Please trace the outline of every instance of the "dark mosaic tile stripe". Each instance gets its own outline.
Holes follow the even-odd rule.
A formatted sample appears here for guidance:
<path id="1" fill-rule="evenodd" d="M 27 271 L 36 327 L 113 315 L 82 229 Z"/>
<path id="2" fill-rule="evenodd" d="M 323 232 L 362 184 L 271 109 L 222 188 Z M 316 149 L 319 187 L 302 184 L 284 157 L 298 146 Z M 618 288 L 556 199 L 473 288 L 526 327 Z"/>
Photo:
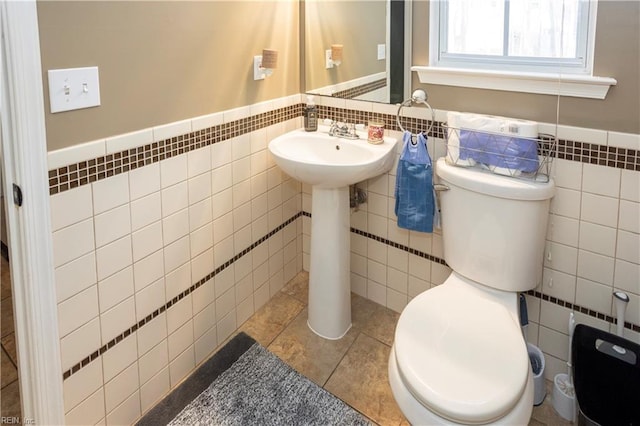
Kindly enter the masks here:
<path id="1" fill-rule="evenodd" d="M 370 92 L 387 86 L 387 79 L 381 79 L 375 81 L 348 89 L 336 92 L 332 94 L 332 97 L 351 99 L 356 97 Z"/>
<path id="2" fill-rule="evenodd" d="M 226 123 L 134 148 L 51 170 L 48 175 L 49 181 L 50 195 L 68 190 L 157 162 L 194 150 L 264 128 L 302 115 L 302 104 L 297 104 Z"/>
<path id="3" fill-rule="evenodd" d="M 528 290 L 526 294 L 558 305 L 613 324 L 617 323 L 616 318 L 560 299 L 546 295 L 534 290 Z M 433 262 L 448 266 L 445 260 L 409 247 L 358 229 L 351 227 L 351 232 L 374 240 L 429 260 Z M 640 325 L 627 322 L 625 322 L 625 327 L 636 332 L 640 332 Z M 301 216 L 312 217 L 309 212 L 302 211 Z"/>
<path id="4" fill-rule="evenodd" d="M 268 126 L 301 116 L 303 111 L 304 104 L 297 104 L 205 129 L 116 153 L 69 165 L 49 171 L 49 181 L 50 195 L 55 194 L 119 174 L 206 146 L 257 130 Z M 553 138 L 540 134 L 539 154 L 566 160 L 636 171 L 640 171 L 640 150 L 628 149 Z M 318 106 L 319 117 L 352 123 L 366 123 L 370 121 L 382 121 L 387 129 L 399 131 L 395 114 L 386 114 L 325 106 Z M 431 120 L 407 117 L 400 117 L 401 123 L 404 128 L 414 133 L 430 128 Z M 434 122 L 428 136 L 446 140 L 447 128 L 444 122 Z"/>
<path id="5" fill-rule="evenodd" d="M 609 315 L 601 313 L 591 309 L 551 296 L 543 294 L 540 291 L 530 290 L 525 293 L 531 296 L 569 309 L 607 322 L 611 324 L 617 324 L 617 319 Z M 625 328 L 640 333 L 640 325 L 625 321 Z"/>
<path id="6" fill-rule="evenodd" d="M 237 254 L 232 258 L 214 270 L 185 290 L 135 324 L 126 329 L 114 338 L 63 373 L 63 380 L 67 379 L 84 367 L 115 346 L 131 334 L 139 329 L 197 289 L 210 280 L 261 244 L 293 222 L 304 213 L 299 212 Z"/>

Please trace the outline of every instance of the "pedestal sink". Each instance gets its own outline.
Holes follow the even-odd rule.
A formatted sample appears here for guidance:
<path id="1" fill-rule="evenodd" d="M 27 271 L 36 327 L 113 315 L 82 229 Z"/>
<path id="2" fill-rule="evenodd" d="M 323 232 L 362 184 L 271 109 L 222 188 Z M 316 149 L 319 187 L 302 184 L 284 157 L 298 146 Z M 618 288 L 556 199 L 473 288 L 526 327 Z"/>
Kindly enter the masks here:
<path id="1" fill-rule="evenodd" d="M 308 325 L 313 332 L 326 339 L 339 339 L 347 333 L 351 326 L 350 280 L 350 211 L 348 186 L 390 171 L 395 160 L 397 139 L 385 137 L 383 143 L 377 145 L 369 144 L 364 133 L 358 141 L 330 136 L 326 133 L 296 130 L 273 139 L 269 144 L 269 149 L 279 167 L 290 176 L 304 183 L 312 185 L 312 205 L 309 286 L 309 310 Z"/>

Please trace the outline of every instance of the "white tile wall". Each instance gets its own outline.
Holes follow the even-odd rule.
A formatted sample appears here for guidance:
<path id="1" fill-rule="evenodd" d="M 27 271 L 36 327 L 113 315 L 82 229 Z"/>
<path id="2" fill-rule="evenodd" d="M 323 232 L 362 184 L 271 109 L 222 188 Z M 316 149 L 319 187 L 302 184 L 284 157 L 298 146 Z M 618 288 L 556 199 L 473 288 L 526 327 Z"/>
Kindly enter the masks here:
<path id="1" fill-rule="evenodd" d="M 266 151 L 268 140 L 301 123 L 298 119 L 282 123 L 52 196 L 52 217 L 63 361 L 65 368 L 87 356 L 91 339 L 105 343 L 152 312 L 300 210 L 311 211 L 310 187 L 292 181 L 278 169 Z M 303 216 L 163 313 L 152 320 L 65 381 L 65 409 L 69 422 L 132 422 L 188 374 L 303 266 L 308 268 L 310 219 Z M 637 239 L 640 192 L 639 173 L 556 159 L 553 174 L 559 189 L 552 203 L 544 272 L 541 292 L 606 314 L 611 313 L 610 293 L 615 287 L 628 291 L 637 307 L 640 291 L 636 277 L 640 274 Z M 352 235 L 352 290 L 399 312 L 417 294 L 443 282 L 451 271 L 446 266 L 358 235 Z M 443 258 L 442 235 L 411 232 L 398 228 L 393 214 L 395 169 L 389 173 L 361 184 L 369 192 L 369 202 L 352 215 L 352 226 L 428 254 Z M 52 153 L 50 161 L 129 147 L 137 138 L 157 140 L 233 120 L 282 103 L 298 102 L 300 96 L 197 118 L 92 143 L 74 153 Z M 529 296 L 530 341 L 541 346 L 547 355 L 548 376 L 565 369 L 568 309 Z M 564 138 L 623 147 L 636 144 L 636 136 L 560 126 Z M 344 107 L 345 100 L 323 98 L 321 102 Z M 582 320 L 596 324 L 599 320 L 581 315 Z M 361 108 L 374 109 L 379 106 L 367 103 Z"/>

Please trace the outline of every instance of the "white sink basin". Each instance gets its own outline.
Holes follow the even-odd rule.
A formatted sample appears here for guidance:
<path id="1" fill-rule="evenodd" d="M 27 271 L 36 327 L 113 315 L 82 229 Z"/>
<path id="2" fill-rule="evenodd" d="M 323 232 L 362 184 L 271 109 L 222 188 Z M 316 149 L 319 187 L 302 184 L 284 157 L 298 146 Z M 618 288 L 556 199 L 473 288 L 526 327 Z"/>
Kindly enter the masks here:
<path id="1" fill-rule="evenodd" d="M 365 136 L 357 140 L 351 140 L 330 136 L 326 133 L 314 132 L 307 132 L 302 129 L 289 132 L 272 140 L 269 144 L 269 149 L 279 167 L 286 173 L 297 180 L 321 188 L 337 188 L 354 184 L 387 172 L 392 166 L 395 159 L 397 139 L 385 137 L 383 143 L 376 145 L 368 143 Z"/>
<path id="2" fill-rule="evenodd" d="M 395 160 L 397 139 L 385 137 L 384 142 L 378 145 L 369 144 L 363 134 L 359 140 L 350 140 L 330 136 L 326 133 L 295 130 L 274 139 L 269 143 L 269 149 L 278 165 L 285 173 L 302 182 L 312 185 L 311 239 L 310 246 L 308 325 L 313 332 L 327 339 L 341 339 L 351 328 L 350 282 L 350 218 L 349 185 L 383 174 L 390 170 Z"/>

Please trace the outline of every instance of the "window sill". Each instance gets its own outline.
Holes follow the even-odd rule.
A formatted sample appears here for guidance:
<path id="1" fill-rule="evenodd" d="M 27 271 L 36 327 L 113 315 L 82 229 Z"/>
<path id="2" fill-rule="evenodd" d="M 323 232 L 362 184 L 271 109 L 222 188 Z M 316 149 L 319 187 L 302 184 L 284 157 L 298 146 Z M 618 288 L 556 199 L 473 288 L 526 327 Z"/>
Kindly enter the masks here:
<path id="1" fill-rule="evenodd" d="M 411 70 L 417 72 L 420 82 L 424 83 L 463 87 L 530 93 L 556 95 L 597 99 L 605 99 L 610 86 L 618 84 L 614 78 L 563 74 L 510 72 L 487 70 L 472 70 L 422 66 L 413 66 Z"/>

